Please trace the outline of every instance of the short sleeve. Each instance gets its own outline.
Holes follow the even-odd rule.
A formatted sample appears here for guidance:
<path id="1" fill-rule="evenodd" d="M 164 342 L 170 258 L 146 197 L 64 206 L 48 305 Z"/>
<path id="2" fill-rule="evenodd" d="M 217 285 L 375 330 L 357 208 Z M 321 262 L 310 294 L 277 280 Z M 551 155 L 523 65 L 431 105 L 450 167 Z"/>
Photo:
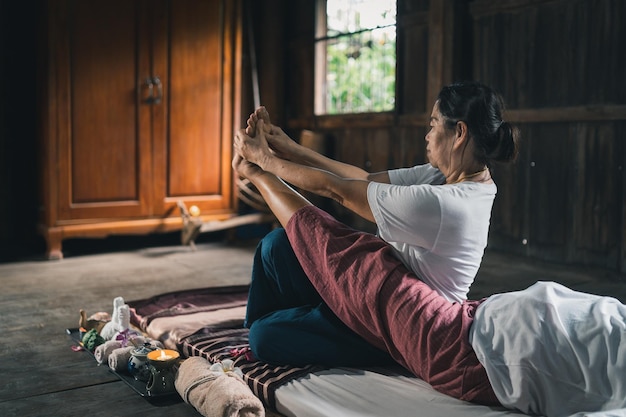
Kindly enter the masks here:
<path id="1" fill-rule="evenodd" d="M 368 187 L 368 201 L 376 222 L 380 237 L 385 240 L 419 246 L 428 250 L 432 249 L 436 243 L 441 223 L 442 212 L 438 198 L 431 185 L 419 185 L 405 186 L 376 183 L 370 183 Z"/>
<path id="2" fill-rule="evenodd" d="M 414 185 L 423 184 L 440 185 L 445 183 L 445 176 L 437 169 L 430 164 L 425 164 L 423 165 L 419 165 L 409 168 L 404 168 L 389 170 L 388 172 L 391 184 L 398 185 Z"/>

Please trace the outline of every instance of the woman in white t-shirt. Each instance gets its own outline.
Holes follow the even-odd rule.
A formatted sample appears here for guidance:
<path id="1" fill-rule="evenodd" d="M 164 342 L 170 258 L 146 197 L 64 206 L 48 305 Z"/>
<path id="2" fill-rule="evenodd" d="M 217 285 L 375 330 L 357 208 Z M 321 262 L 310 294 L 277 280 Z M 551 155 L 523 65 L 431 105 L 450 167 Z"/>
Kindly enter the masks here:
<path id="1" fill-rule="evenodd" d="M 499 95 L 488 87 L 478 83 L 460 83 L 444 87 L 439 94 L 430 116 L 430 129 L 425 138 L 428 164 L 376 173 L 369 173 L 357 167 L 333 160 L 294 142 L 278 127 L 271 124 L 267 111 L 260 107 L 249 117 L 247 129 L 237 133 L 234 142 L 236 156 L 301 189 L 333 199 L 362 217 L 376 224 L 379 236 L 395 249 L 395 253 L 416 275 L 450 302 L 463 302 L 479 268 L 487 241 L 491 210 L 497 189 L 492 179 L 490 170 L 492 163 L 513 161 L 517 154 L 518 131 L 502 119 L 503 103 Z M 315 290 L 308 284 L 283 230 L 279 228 L 267 235 L 259 245 L 254 263 L 246 323 L 251 328 L 259 319 L 269 314 L 306 306 L 304 310 L 297 311 L 299 321 L 324 322 L 330 316 Z M 302 362 L 307 356 L 305 351 L 301 356 L 294 347 L 294 356 L 286 357 L 283 348 L 275 354 L 267 351 L 262 359 L 287 363 Z M 331 362 L 339 355 L 331 348 L 327 359 L 316 357 L 321 364 Z M 296 318 L 282 317 L 280 322 L 285 323 Z M 319 311 L 306 310 L 310 306 L 323 309 Z M 369 353 L 364 353 L 363 361 L 369 361 Z M 350 341 L 338 345 L 349 347 Z"/>

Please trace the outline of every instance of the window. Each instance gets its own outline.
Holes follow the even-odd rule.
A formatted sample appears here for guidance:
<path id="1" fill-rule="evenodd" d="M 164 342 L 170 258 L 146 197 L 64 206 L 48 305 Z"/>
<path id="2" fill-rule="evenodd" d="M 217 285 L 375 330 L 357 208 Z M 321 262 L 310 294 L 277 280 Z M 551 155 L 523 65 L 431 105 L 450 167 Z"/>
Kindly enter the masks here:
<path id="1" fill-rule="evenodd" d="M 319 115 L 391 111 L 395 107 L 396 57 L 396 0 L 317 0 L 316 66 L 315 71 L 315 113 Z"/>

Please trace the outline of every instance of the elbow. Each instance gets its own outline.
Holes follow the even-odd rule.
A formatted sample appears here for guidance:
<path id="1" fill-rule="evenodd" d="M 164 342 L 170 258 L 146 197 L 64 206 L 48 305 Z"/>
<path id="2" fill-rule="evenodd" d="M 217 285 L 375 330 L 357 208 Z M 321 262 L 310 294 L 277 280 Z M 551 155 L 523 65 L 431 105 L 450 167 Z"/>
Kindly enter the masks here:
<path id="1" fill-rule="evenodd" d="M 345 198 L 341 195 L 337 193 L 331 192 L 330 192 L 325 196 L 329 198 L 330 198 L 343 206 L 349 208 L 349 204 L 346 204 L 347 202 Z"/>
<path id="2" fill-rule="evenodd" d="M 343 205 L 346 200 L 344 194 L 332 187 L 324 187 L 319 189 L 314 193 L 320 196 L 331 199 Z"/>

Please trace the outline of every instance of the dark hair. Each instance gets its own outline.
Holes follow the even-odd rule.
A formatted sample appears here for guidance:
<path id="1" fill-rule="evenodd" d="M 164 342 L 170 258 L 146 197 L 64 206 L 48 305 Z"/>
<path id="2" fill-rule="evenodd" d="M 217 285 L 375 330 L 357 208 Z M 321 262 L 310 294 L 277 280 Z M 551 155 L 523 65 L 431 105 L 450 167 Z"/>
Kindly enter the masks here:
<path id="1" fill-rule="evenodd" d="M 439 111 L 445 119 L 445 127 L 454 128 L 458 121 L 464 121 L 467 125 L 470 138 L 474 140 L 475 158 L 490 167 L 492 162 L 508 162 L 516 159 L 518 152 L 519 130 L 507 122 L 502 120 L 502 113 L 504 109 L 503 98 L 489 87 L 477 82 L 461 82 L 452 84 L 443 88 L 438 95 L 438 103 Z"/>

